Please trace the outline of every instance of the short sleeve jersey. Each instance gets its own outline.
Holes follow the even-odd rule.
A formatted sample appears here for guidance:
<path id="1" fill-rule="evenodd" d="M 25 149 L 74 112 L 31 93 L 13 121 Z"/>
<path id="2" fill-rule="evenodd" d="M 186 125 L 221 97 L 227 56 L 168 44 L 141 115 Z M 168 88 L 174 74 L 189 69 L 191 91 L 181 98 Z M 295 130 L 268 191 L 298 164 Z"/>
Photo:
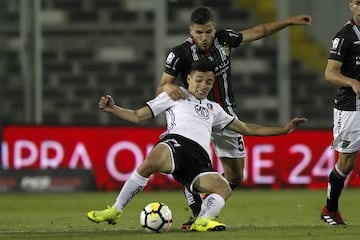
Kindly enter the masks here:
<path id="1" fill-rule="evenodd" d="M 329 59 L 330 59 L 342 62 L 341 73 L 345 76 L 356 79 L 360 82 L 360 33 L 359 29 L 351 18 L 335 36 L 332 40 L 330 51 Z M 334 106 L 336 109 L 348 111 L 360 111 L 360 104 L 359 97 L 354 92 L 351 87 L 339 87 L 336 94 L 334 101 Z"/>
<path id="2" fill-rule="evenodd" d="M 178 100 L 174 101 L 164 92 L 160 94 L 155 98 L 147 102 L 147 104 L 150 108 L 154 116 L 166 111 L 167 129 L 166 134 L 177 134 L 192 140 L 202 146 L 206 152 L 210 155 L 210 149 L 211 133 L 213 127 L 223 129 L 234 120 L 234 117 L 228 114 L 216 103 L 207 99 L 199 100 L 192 95 L 187 90 L 183 89 L 187 96 L 187 99 Z"/>
<path id="3" fill-rule="evenodd" d="M 208 97 L 211 100 L 216 102 L 222 106 L 226 112 L 232 115 L 236 115 L 236 105 L 234 97 L 231 79 L 231 71 L 230 56 L 232 49 L 238 47 L 242 41 L 242 34 L 231 29 L 227 29 L 216 32 L 213 45 L 209 51 L 205 52 L 200 50 L 195 43 L 192 37 L 190 37 L 181 44 L 171 49 L 167 57 L 165 65 L 165 72 L 176 77 L 180 75 L 184 85 L 187 88 L 186 78 L 190 70 L 191 63 L 196 60 L 206 57 L 215 63 L 215 73 L 216 77 L 213 88 Z"/>

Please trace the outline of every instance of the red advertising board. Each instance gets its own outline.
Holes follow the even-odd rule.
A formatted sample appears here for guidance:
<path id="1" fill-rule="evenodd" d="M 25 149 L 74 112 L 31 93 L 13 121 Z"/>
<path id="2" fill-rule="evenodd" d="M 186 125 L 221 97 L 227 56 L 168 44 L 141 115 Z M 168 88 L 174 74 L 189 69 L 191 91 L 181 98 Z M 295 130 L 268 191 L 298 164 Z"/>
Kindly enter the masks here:
<path id="1" fill-rule="evenodd" d="M 97 189 L 104 190 L 118 190 L 124 183 L 132 172 L 136 169 L 159 139 L 159 135 L 164 132 L 164 128 L 124 127 L 90 127 L 68 126 L 35 126 L 27 125 L 21 126 L 4 126 L 3 141 L 1 145 L 1 169 L 87 169 L 93 171 Z M 325 188 L 327 183 L 327 177 L 337 158 L 335 152 L 329 148 L 332 138 L 331 130 L 313 131 L 297 131 L 289 135 L 272 137 L 245 137 L 247 155 L 246 160 L 245 179 L 242 186 L 251 187 L 261 187 L 284 188 L 294 187 Z M 181 186 L 169 175 L 157 174 L 151 177 L 148 187 L 152 189 L 177 188 Z M 352 187 L 360 187 L 360 178 L 356 176 L 360 171 L 359 162 L 346 184 Z M 213 152 L 213 164 L 218 171 L 222 172 L 221 164 Z"/>

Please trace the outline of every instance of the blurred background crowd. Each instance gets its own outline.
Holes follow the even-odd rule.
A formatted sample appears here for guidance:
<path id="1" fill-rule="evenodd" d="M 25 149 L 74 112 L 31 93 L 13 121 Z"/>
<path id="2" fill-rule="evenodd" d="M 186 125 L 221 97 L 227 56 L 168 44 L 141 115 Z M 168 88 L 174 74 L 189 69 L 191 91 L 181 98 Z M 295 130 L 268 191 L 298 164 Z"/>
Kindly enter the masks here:
<path id="1" fill-rule="evenodd" d="M 280 112 L 287 103 L 290 107 L 285 114 L 289 116 L 303 116 L 309 119 L 306 128 L 328 129 L 332 127 L 332 102 L 335 90 L 334 86 L 326 83 L 323 76 L 331 39 L 335 33 L 351 16 L 343 1 L 335 0 L 305 0 L 301 1 L 281 0 L 24 0 L 0 0 L 0 126 L 19 123 L 61 125 L 125 125 L 115 118 L 98 110 L 97 103 L 100 96 L 106 93 L 113 95 L 122 106 L 133 108 L 142 106 L 146 100 L 154 97 L 159 80 L 159 73 L 163 72 L 165 58 L 170 47 L 180 44 L 188 35 L 188 24 L 192 10 L 201 5 L 211 6 L 216 15 L 218 29 L 229 27 L 239 31 L 259 24 L 294 15 L 307 14 L 312 16 L 313 24 L 309 27 L 288 28 L 286 34 L 277 34 L 249 45 L 237 48 L 233 51 L 232 65 L 234 88 L 237 100 L 239 117 L 245 121 L 267 124 L 281 124 Z M 278 58 L 281 46 L 278 41 L 286 39 L 288 49 L 284 52 L 287 56 L 288 85 L 284 88 L 278 81 L 280 71 Z M 163 121 L 151 120 L 142 125 L 161 126 Z M 288 98 L 284 99 L 279 97 L 282 91 L 288 92 Z"/>

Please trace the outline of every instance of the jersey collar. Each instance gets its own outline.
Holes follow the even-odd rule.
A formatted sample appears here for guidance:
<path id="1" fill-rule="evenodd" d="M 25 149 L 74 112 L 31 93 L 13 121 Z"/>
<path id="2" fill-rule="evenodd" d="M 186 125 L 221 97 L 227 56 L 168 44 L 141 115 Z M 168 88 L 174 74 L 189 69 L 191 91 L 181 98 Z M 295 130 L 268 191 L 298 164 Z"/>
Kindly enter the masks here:
<path id="1" fill-rule="evenodd" d="M 207 101 L 209 100 L 207 98 L 200 100 L 198 99 L 193 95 L 189 92 L 187 90 L 187 100 L 193 102 L 195 102 L 201 104 Z"/>

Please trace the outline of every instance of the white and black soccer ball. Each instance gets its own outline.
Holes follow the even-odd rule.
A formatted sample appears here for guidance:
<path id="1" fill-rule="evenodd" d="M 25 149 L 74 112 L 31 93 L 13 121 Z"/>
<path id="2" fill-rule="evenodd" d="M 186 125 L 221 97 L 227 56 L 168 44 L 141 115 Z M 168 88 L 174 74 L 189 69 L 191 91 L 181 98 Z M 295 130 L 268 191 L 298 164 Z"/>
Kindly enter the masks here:
<path id="1" fill-rule="evenodd" d="M 159 202 L 153 202 L 148 204 L 142 209 L 142 210 L 140 214 L 140 223 L 143 229 L 148 232 L 154 232 L 158 233 L 170 231 L 169 230 L 172 224 L 172 213 L 170 209 L 166 204 Z"/>

